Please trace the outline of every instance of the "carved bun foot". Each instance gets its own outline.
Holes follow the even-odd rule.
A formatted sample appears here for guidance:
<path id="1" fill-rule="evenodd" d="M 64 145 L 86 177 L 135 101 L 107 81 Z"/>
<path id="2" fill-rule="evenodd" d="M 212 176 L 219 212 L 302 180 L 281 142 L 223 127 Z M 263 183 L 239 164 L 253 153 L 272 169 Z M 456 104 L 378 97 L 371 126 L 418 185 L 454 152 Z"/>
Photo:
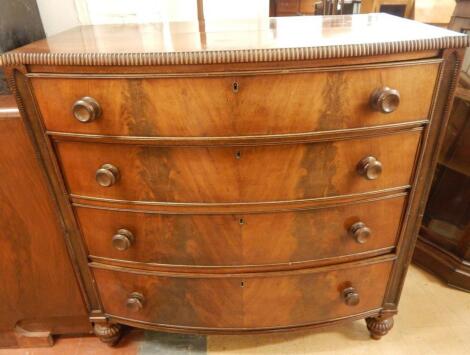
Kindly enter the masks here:
<path id="1" fill-rule="evenodd" d="M 371 338 L 377 340 L 381 339 L 381 337 L 387 334 L 392 328 L 394 324 L 393 317 L 384 317 L 378 316 L 380 317 L 372 317 L 366 318 L 367 327 L 370 332 Z"/>
<path id="2" fill-rule="evenodd" d="M 122 327 L 120 324 L 98 323 L 94 323 L 94 334 L 103 342 L 109 345 L 109 346 L 113 346 L 117 344 L 122 335 Z"/>

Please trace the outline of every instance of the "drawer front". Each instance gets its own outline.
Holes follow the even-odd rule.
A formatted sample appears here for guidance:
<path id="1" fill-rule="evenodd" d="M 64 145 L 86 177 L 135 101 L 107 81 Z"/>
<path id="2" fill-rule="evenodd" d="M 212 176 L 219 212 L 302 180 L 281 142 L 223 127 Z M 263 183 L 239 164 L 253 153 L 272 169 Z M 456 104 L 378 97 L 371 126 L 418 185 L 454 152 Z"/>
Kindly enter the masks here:
<path id="1" fill-rule="evenodd" d="M 371 138 L 333 142 L 254 147 L 160 147 L 69 142 L 60 142 L 56 145 L 70 192 L 77 195 L 126 200 L 173 202 L 222 203 L 241 202 L 285 201 L 372 191 L 387 188 L 404 186 L 409 184 L 421 131 L 413 131 L 404 133 Z M 357 165 L 364 157 L 374 156 L 382 163 L 383 172 L 376 180 L 369 180 L 357 173 Z M 111 164 L 118 169 L 113 185 L 106 187 L 99 186 L 94 175 L 105 164 Z M 107 179 L 107 175 L 100 170 L 99 176 Z"/>
<path id="2" fill-rule="evenodd" d="M 137 212 L 122 212 L 80 207 L 76 207 L 76 214 L 88 247 L 89 254 L 93 256 L 173 266 L 188 266 L 229 267 L 261 265 L 284 264 L 345 256 L 393 247 L 396 243 L 397 235 L 405 200 L 403 196 L 371 202 L 305 211 L 235 215 L 165 215 Z M 360 230 L 360 221 L 365 225 Z M 356 233 L 352 233 L 352 226 Z"/>
<path id="3" fill-rule="evenodd" d="M 374 69 L 293 74 L 191 78 L 139 79 L 82 79 L 33 78 L 32 82 L 37 100 L 47 129 L 53 131 L 113 135 L 152 136 L 231 136 L 276 134 L 343 129 L 403 122 L 427 118 L 438 70 L 438 64 L 426 64 Z M 369 104 L 371 93 L 384 85 L 398 90 L 402 99 L 396 112 L 386 114 L 372 110 Z M 92 97 L 100 104 L 102 115 L 89 123 L 81 123 L 72 115 L 72 105 L 82 97 Z M 238 85 L 234 91 L 234 82 Z"/>
<path id="4" fill-rule="evenodd" d="M 234 275 L 228 278 L 200 276 L 196 277 L 172 276 L 131 273 L 94 268 L 94 274 L 104 308 L 106 314 L 163 325 L 170 325 L 188 327 L 242 329 L 270 328 L 306 325 L 317 322 L 349 316 L 376 309 L 381 307 L 392 264 L 388 262 L 353 267 L 336 270 L 322 271 L 311 269 L 285 273 L 277 273 Z M 346 305 L 342 291 L 351 286 L 359 295 L 359 303 L 355 305 Z M 128 307 L 127 302 L 130 297 L 134 307 Z M 136 298 L 140 299 L 141 307 L 134 302 Z"/>

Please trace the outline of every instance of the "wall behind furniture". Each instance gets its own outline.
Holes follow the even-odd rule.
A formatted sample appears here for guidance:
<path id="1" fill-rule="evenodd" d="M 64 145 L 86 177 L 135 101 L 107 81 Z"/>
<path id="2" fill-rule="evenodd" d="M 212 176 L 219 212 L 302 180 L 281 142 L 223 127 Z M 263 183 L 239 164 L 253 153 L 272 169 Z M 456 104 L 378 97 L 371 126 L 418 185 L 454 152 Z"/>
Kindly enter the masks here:
<path id="1" fill-rule="evenodd" d="M 75 4 L 75 0 L 37 0 L 37 3 L 45 32 L 47 36 L 57 33 L 76 26 L 80 24 L 78 17 L 77 9 Z"/>
<path id="2" fill-rule="evenodd" d="M 135 0 L 131 1 L 125 0 L 37 0 L 38 5 L 46 34 L 49 36 L 79 25 L 111 23 L 143 23 L 167 21 L 185 21 L 197 19 L 197 6 L 198 0 Z M 202 0 L 205 19 L 263 18 L 269 16 L 269 0 Z"/>

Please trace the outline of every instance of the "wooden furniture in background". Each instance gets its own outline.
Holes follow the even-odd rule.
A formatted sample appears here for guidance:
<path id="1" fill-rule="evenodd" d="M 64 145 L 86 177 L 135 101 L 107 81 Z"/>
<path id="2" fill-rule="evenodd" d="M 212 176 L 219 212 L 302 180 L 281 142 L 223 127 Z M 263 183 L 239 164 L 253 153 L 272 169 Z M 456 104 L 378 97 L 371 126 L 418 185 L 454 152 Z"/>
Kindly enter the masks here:
<path id="1" fill-rule="evenodd" d="M 382 14 L 369 15 L 285 18 L 205 23 L 212 30 L 200 36 L 198 23 L 171 23 L 169 36 L 160 36 L 163 24 L 145 25 L 145 32 L 137 25 L 81 27 L 16 50 L 0 57 L 18 101 L 24 108 L 23 116 L 60 208 L 60 214 L 97 336 L 113 345 L 119 338 L 122 325 L 176 332 L 237 334 L 302 329 L 365 318 L 372 337 L 377 340 L 391 329 L 428 190 L 448 114 L 467 36 Z M 153 41 L 141 41 L 142 32 Z"/>
<path id="2" fill-rule="evenodd" d="M 415 263 L 436 274 L 451 286 L 465 290 L 470 292 L 470 79 L 468 72 L 462 71 L 443 146 L 440 155 L 436 174 L 417 243 L 417 247 L 413 259 Z M 465 32 L 470 31 L 470 1 L 458 1 L 450 26 L 453 30 Z M 464 64 L 464 69 L 468 71 L 468 64 Z M 466 54 L 465 63 L 470 59 Z"/>
<path id="3" fill-rule="evenodd" d="M 356 13 L 360 6 L 361 0 L 270 0 L 270 17 L 279 16 L 288 16 L 311 15 L 326 15 L 349 14 Z"/>
<path id="4" fill-rule="evenodd" d="M 438 26 L 447 28 L 450 22 L 452 14 L 454 10 L 456 4 L 455 0 L 415 0 L 415 9 L 414 20 Z"/>
<path id="5" fill-rule="evenodd" d="M 87 320 L 88 313 L 66 247 L 67 238 L 57 217 L 57 207 L 48 186 L 48 182 L 31 142 L 29 133 L 22 120 L 13 96 L 8 95 L 7 85 L 0 67 L 0 227 L 2 231 L 0 235 L 0 284 L 2 288 L 0 295 L 0 347 L 22 347 L 51 345 L 53 340 L 52 336 L 58 334 L 78 334 L 89 333 L 91 328 Z M 37 6 L 34 0 L 19 1 L 0 1 L 0 53 L 45 37 Z"/>
<path id="6" fill-rule="evenodd" d="M 269 16 L 273 17 L 278 16 L 288 16 L 309 15 L 313 15 L 315 11 L 315 4 L 319 0 L 270 0 L 270 12 Z"/>
<path id="7" fill-rule="evenodd" d="M 0 224 L 2 231 L 0 235 L 0 280 L 3 290 L 0 294 L 0 347 L 34 347 L 52 345 L 52 335 L 63 334 L 81 334 L 91 332 L 87 312 L 66 247 L 64 232 L 57 217 L 56 207 L 47 185 L 47 179 L 37 158 L 13 97 L 0 94 L 0 183 Z"/>
<path id="8" fill-rule="evenodd" d="M 361 13 L 383 12 L 398 16 L 409 18 L 413 18 L 414 14 L 414 6 L 415 0 L 361 0 Z"/>

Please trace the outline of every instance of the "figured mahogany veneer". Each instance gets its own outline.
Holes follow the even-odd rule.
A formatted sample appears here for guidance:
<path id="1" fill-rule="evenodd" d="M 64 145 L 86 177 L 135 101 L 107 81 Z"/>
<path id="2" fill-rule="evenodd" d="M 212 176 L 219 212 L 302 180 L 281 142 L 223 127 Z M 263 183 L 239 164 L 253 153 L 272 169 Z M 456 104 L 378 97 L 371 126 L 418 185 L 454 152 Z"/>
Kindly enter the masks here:
<path id="1" fill-rule="evenodd" d="M 389 261 L 376 261 L 321 269 L 305 269 L 300 271 L 280 272 L 265 274 L 237 274 L 224 277 L 208 274 L 166 274 L 137 271 L 125 269 L 111 271 L 97 267 L 93 271 L 106 312 L 110 316 L 144 322 L 162 327 L 178 325 L 183 328 L 191 328 L 195 331 L 216 330 L 223 332 L 231 332 L 305 326 L 327 320 L 349 316 L 380 308 L 393 262 Z M 358 292 L 360 300 L 357 305 L 346 305 L 342 290 L 352 286 Z M 135 292 L 142 294 L 142 308 L 127 307 L 128 298 Z"/>
<path id="2" fill-rule="evenodd" d="M 91 256 L 131 261 L 156 264 L 172 267 L 182 266 L 205 267 L 247 267 L 282 264 L 285 268 L 289 264 L 377 251 L 388 252 L 396 245 L 398 229 L 406 197 L 400 196 L 376 201 L 359 203 L 343 206 L 291 212 L 251 214 L 194 214 L 167 215 L 152 213 L 113 211 L 82 207 L 76 207 L 76 213 Z M 125 229 L 133 233 L 134 239 L 126 250 L 119 250 L 112 246 L 112 238 L 121 229 Z M 349 229 L 357 222 L 363 222 L 371 231 L 371 237 L 364 243 L 359 243 Z"/>
<path id="3" fill-rule="evenodd" d="M 190 147 L 158 147 L 131 145 L 120 145 L 68 142 L 62 141 L 57 143 L 56 147 L 71 195 L 136 201 L 187 202 L 222 203 L 296 200 L 378 190 L 409 185 L 421 132 L 416 130 L 409 132 L 372 138 L 297 145 L 284 145 L 256 147 Z M 383 165 L 383 173 L 376 180 L 369 180 L 357 172 L 357 166 L 363 158 L 371 155 L 377 157 Z M 119 170 L 119 178 L 110 187 L 103 187 L 96 181 L 95 172 L 104 164 L 111 164 Z"/>
<path id="4" fill-rule="evenodd" d="M 111 135 L 188 137 L 193 136 L 235 136 L 267 134 L 295 133 L 365 127 L 417 120 L 427 118 L 439 67 L 437 62 L 402 66 L 378 65 L 376 69 L 347 68 L 327 69 L 311 69 L 313 73 L 281 74 L 276 70 L 272 74 L 260 75 L 241 72 L 237 75 L 218 75 L 188 74 L 175 78 L 171 75 L 155 75 L 159 79 L 147 79 L 153 75 L 137 75 L 124 76 L 100 75 L 95 78 L 91 75 L 82 75 L 77 78 L 63 78 L 33 77 L 32 84 L 48 131 Z M 369 104 L 372 93 L 385 85 L 397 90 L 401 97 L 401 103 L 395 112 L 386 115 L 373 109 Z M 72 105 L 83 97 L 91 97 L 100 104 L 102 115 L 85 124 L 74 117 L 71 110 Z"/>
<path id="5" fill-rule="evenodd" d="M 382 14 L 352 16 L 310 17 L 239 21 L 81 27 L 1 56 L 6 72 L 50 184 L 84 292 L 96 334 L 109 345 L 118 341 L 122 324 L 157 330 L 205 333 L 240 333 L 299 329 L 364 318 L 374 340 L 390 331 L 435 166 L 463 53 L 470 40 L 464 35 Z"/>

